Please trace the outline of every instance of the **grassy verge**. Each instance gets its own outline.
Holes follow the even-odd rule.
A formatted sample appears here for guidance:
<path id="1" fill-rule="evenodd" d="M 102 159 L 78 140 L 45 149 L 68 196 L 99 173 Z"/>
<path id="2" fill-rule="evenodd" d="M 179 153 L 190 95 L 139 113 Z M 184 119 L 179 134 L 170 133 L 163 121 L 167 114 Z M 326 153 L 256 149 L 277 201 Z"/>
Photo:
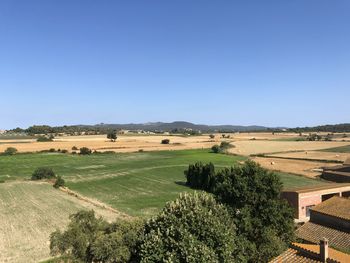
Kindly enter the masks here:
<path id="1" fill-rule="evenodd" d="M 322 149 L 318 151 L 326 152 L 330 152 L 345 153 L 350 153 L 350 145 L 346 145 L 346 146 L 335 147 L 326 149 Z"/>

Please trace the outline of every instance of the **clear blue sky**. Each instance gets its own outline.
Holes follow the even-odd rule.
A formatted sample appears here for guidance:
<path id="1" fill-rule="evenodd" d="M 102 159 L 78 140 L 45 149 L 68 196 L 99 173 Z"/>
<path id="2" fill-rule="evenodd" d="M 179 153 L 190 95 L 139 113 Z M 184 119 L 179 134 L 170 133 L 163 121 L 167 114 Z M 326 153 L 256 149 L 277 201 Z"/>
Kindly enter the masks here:
<path id="1" fill-rule="evenodd" d="M 0 128 L 26 127 L 33 124 L 61 125 L 66 124 L 125 123 L 136 122 L 185 120 L 197 123 L 281 126 L 298 126 L 350 122 L 350 0 L 324 1 L 320 0 L 230 1 L 179 0 L 171 1 L 160 0 L 126 1 L 49 0 L 35 1 L 0 0 Z"/>

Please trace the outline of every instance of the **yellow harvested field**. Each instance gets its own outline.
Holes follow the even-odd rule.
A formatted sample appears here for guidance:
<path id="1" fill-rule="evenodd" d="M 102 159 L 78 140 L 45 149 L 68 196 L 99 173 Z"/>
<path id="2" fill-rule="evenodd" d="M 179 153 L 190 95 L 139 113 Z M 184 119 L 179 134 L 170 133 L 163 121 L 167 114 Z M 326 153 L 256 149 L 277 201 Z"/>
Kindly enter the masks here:
<path id="1" fill-rule="evenodd" d="M 117 218 L 119 214 L 96 206 L 60 191 L 55 189 L 47 183 L 31 182 L 23 182 L 0 183 L 0 262 L 15 262 L 20 263 L 37 262 L 50 257 L 49 252 L 49 237 L 51 233 L 57 229 L 61 229 L 66 226 L 69 221 L 69 215 L 82 209 L 91 210 L 95 210 L 96 214 L 103 217 L 109 221 L 112 221 Z"/>
<path id="2" fill-rule="evenodd" d="M 350 158 L 350 154 L 348 153 L 325 152 L 319 151 L 302 151 L 300 152 L 294 152 L 286 153 L 272 154 L 268 156 L 274 157 L 293 158 L 313 159 L 318 160 L 338 161 L 342 161 L 343 162 L 348 158 Z"/>
<path id="3" fill-rule="evenodd" d="M 323 149 L 344 146 L 349 144 L 349 142 L 336 142 L 330 141 L 332 142 L 320 141 L 279 141 L 257 140 L 249 140 L 247 141 L 236 141 L 232 143 L 235 147 L 230 149 L 229 152 L 236 154 L 242 155 L 246 155 L 266 153 L 272 153 L 294 151 L 301 151 L 305 150 L 306 151 Z"/>
<path id="4" fill-rule="evenodd" d="M 0 141 L 0 152 L 4 151 L 7 147 L 13 147 L 17 148 L 19 152 L 32 152 L 46 150 L 52 148 L 71 151 L 72 147 L 75 146 L 78 148 L 85 147 L 91 148 L 92 150 L 103 151 L 130 152 L 134 152 L 142 149 L 146 151 L 171 150 L 196 149 L 205 148 L 209 148 L 213 145 L 220 142 L 219 136 L 214 140 L 209 139 L 209 136 L 204 135 L 202 136 L 190 136 L 188 137 L 163 135 L 161 136 L 155 135 L 145 136 L 119 135 L 116 142 L 112 142 L 107 139 L 105 135 L 99 135 L 95 136 L 72 136 L 58 137 L 52 142 L 37 142 L 34 140 L 17 140 L 12 142 L 6 141 Z M 161 139 L 170 139 L 170 144 L 161 144 Z"/>
<path id="5" fill-rule="evenodd" d="M 275 158 L 271 158 L 255 157 L 251 159 L 261 164 L 264 167 L 271 170 L 302 175 L 313 178 L 319 176 L 321 173 L 320 169 L 323 167 L 327 167 L 337 165 L 336 163 L 328 163 L 311 161 L 297 160 L 285 159 Z"/>

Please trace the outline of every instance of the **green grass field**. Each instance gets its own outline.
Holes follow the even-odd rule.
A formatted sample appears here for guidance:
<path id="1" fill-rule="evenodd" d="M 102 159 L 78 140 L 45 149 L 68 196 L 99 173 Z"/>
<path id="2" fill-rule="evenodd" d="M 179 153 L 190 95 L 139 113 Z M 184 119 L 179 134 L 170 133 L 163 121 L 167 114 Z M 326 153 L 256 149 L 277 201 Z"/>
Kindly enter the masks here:
<path id="1" fill-rule="evenodd" d="M 345 153 L 350 153 L 350 145 L 345 145 L 347 146 L 343 146 L 331 148 L 319 150 L 319 151 L 326 152 L 330 152 Z"/>
<path id="2" fill-rule="evenodd" d="M 114 154 L 95 154 L 87 156 L 53 153 L 21 154 L 10 156 L 0 156 L 0 180 L 28 179 L 35 168 L 44 166 L 53 168 L 56 174 L 63 176 L 69 188 L 86 196 L 103 202 L 121 211 L 134 216 L 147 216 L 152 215 L 162 208 L 166 202 L 175 199 L 182 191 L 193 191 L 185 186 L 185 177 L 183 172 L 189 164 L 198 161 L 214 163 L 217 169 L 233 165 L 239 161 L 245 160 L 245 157 L 210 153 L 209 150 L 184 150 L 182 151 L 169 151 Z M 294 175 L 279 173 L 284 186 L 289 188 L 323 183 L 324 182 Z"/>

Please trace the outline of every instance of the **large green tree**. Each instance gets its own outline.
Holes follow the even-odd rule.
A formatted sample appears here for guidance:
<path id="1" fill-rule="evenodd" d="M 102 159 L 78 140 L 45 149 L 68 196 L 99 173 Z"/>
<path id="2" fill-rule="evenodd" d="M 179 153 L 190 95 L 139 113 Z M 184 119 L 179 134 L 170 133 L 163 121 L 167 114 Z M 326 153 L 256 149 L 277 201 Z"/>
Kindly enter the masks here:
<path id="1" fill-rule="evenodd" d="M 263 168 L 258 164 L 252 161 L 247 161 L 244 165 L 240 165 L 219 171 L 216 175 L 211 191 L 216 196 L 218 201 L 226 204 L 229 208 L 237 226 L 237 234 L 246 239 L 250 244 L 250 262 L 266 262 L 272 257 L 277 255 L 293 240 L 294 235 L 293 211 L 286 201 L 281 199 L 280 195 L 282 188 L 282 183 L 276 174 Z"/>
<path id="2" fill-rule="evenodd" d="M 149 220 L 145 225 L 144 236 L 140 244 L 138 254 L 140 262 L 225 262 L 245 262 L 244 258 L 240 253 L 239 244 L 237 244 L 235 226 L 226 208 L 222 205 L 216 202 L 212 195 L 203 192 L 190 194 L 182 194 L 177 200 L 167 203 L 163 210 L 155 217 Z"/>

